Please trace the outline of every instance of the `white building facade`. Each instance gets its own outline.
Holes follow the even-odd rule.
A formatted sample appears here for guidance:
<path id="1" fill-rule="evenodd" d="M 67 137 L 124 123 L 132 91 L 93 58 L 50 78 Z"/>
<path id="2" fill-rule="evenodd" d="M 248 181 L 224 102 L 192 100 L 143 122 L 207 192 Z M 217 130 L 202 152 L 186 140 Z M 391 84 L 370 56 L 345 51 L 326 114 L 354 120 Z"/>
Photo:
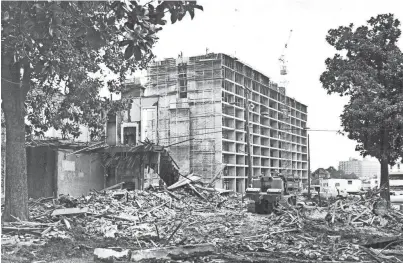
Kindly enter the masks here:
<path id="1" fill-rule="evenodd" d="M 341 170 L 348 174 L 354 173 L 355 174 L 361 179 L 366 180 L 377 178 L 378 180 L 380 177 L 380 163 L 377 161 L 370 160 L 365 158 L 363 160 L 353 159 L 355 158 L 351 158 L 347 161 L 340 161 L 339 164 L 339 170 Z"/>

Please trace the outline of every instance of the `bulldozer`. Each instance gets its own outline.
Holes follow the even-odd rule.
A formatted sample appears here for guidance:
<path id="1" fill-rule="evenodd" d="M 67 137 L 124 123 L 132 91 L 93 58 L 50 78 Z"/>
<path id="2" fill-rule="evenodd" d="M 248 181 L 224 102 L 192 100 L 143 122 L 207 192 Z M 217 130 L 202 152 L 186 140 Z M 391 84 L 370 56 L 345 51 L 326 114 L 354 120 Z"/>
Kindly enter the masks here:
<path id="1" fill-rule="evenodd" d="M 259 178 L 253 178 L 251 183 L 251 187 L 246 189 L 245 197 L 248 201 L 247 211 L 250 212 L 260 214 L 269 214 L 273 212 L 280 204 L 285 207 L 289 207 L 296 204 L 296 195 L 292 193 L 296 189 L 298 189 L 298 183 L 291 180 L 287 180 L 287 178 L 281 175 L 273 177 L 271 176 L 262 176 Z"/>

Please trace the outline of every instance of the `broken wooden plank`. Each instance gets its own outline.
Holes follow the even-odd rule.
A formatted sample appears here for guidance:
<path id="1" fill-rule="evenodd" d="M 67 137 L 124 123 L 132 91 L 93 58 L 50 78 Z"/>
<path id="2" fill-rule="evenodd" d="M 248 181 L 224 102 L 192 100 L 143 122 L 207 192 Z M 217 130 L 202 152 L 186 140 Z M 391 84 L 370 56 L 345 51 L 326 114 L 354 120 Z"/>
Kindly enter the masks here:
<path id="1" fill-rule="evenodd" d="M 83 207 L 85 208 L 71 208 L 57 209 L 53 211 L 51 215 L 54 216 L 66 215 L 70 215 L 81 214 L 88 213 L 88 207 Z"/>
<path id="2" fill-rule="evenodd" d="M 2 227 L 2 231 L 5 232 L 9 231 L 26 232 L 34 234 L 40 236 L 43 229 L 44 228 L 26 228 L 10 227 Z"/>
<path id="3" fill-rule="evenodd" d="M 165 192 L 175 199 L 178 200 L 180 200 L 178 197 L 168 190 L 163 191 Z"/>
<path id="4" fill-rule="evenodd" d="M 397 256 L 403 256 L 403 251 L 401 250 L 396 250 L 398 249 L 392 250 L 386 249 L 388 250 L 382 249 L 372 249 L 371 247 L 371 251 L 375 252 L 377 255 L 381 253 L 386 255 Z"/>
<path id="5" fill-rule="evenodd" d="M 217 188 L 210 188 L 204 187 L 197 185 L 195 185 L 193 186 L 199 189 L 208 191 L 213 192 L 218 192 L 220 194 L 234 192 L 231 190 L 229 190 Z"/>
<path id="6" fill-rule="evenodd" d="M 42 236 L 46 235 L 48 233 L 52 230 L 53 227 L 51 226 L 49 227 L 42 232 L 41 235 Z"/>
<path id="7" fill-rule="evenodd" d="M 4 222 L 3 225 L 6 226 L 20 226 L 18 225 L 29 227 L 27 226 L 32 226 L 32 227 L 36 226 L 38 227 L 42 226 L 46 227 L 50 226 L 54 226 L 58 224 L 57 222 L 55 223 L 46 223 L 34 222 L 24 221 L 21 221 L 17 222 Z"/>
<path id="8" fill-rule="evenodd" d="M 167 188 L 169 190 L 173 190 L 180 187 L 190 183 L 192 182 L 196 182 L 201 180 L 201 177 L 192 174 L 188 176 L 183 178 L 177 182 Z"/>
<path id="9" fill-rule="evenodd" d="M 250 236 L 243 239 L 247 240 L 255 238 L 266 236 L 277 234 L 289 232 L 295 232 L 300 230 L 298 228 L 294 228 L 292 229 L 283 230 L 279 231 L 273 232 L 267 234 L 263 234 L 252 236 Z"/>
<path id="10" fill-rule="evenodd" d="M 361 249 L 374 259 L 379 263 L 383 263 L 383 261 L 382 261 L 367 248 L 366 247 L 360 246 Z"/>
<path id="11" fill-rule="evenodd" d="M 195 245 L 189 245 L 173 247 L 168 247 L 152 249 L 142 250 L 132 250 L 131 261 L 134 262 L 146 259 L 169 259 L 173 257 L 181 255 L 185 255 L 188 257 L 198 255 L 208 255 L 214 252 L 216 250 L 212 244 L 199 244 Z"/>
<path id="12" fill-rule="evenodd" d="M 172 233 L 169 237 L 166 242 L 166 244 L 169 244 L 170 240 L 172 239 L 174 235 L 179 229 L 182 225 L 182 222 L 179 223 L 179 224 Z"/>
<path id="13" fill-rule="evenodd" d="M 206 200 L 206 198 L 199 193 L 195 188 L 193 185 L 189 184 L 187 185 L 195 192 L 197 196 L 204 200 Z"/>
<path id="14" fill-rule="evenodd" d="M 355 221 L 359 218 L 366 213 L 367 213 L 367 210 L 365 210 L 362 212 L 350 221 L 352 222 L 350 223 L 353 223 Z"/>
<path id="15" fill-rule="evenodd" d="M 369 239 L 366 244 L 362 244 L 363 247 L 372 248 L 382 248 L 387 247 L 390 243 L 399 242 L 399 240 L 403 240 L 399 237 L 383 237 L 381 238 Z"/>
<path id="16" fill-rule="evenodd" d="M 204 190 L 212 192 L 217 192 L 217 190 L 213 188 L 208 188 L 197 185 L 195 185 L 193 186 L 201 190 Z"/>
<path id="17" fill-rule="evenodd" d="M 72 228 L 71 227 L 70 222 L 65 218 L 63 218 L 63 221 L 67 228 L 68 229 Z"/>
<path id="18" fill-rule="evenodd" d="M 116 184 L 108 187 L 101 190 L 100 191 L 100 192 L 114 189 L 119 187 L 123 185 L 125 183 L 123 182 Z"/>
<path id="19" fill-rule="evenodd" d="M 87 213 L 95 217 L 103 217 L 111 219 L 116 219 L 131 222 L 135 222 L 139 220 L 139 217 L 131 216 L 116 216 L 108 214 L 103 214 L 91 213 Z"/>
<path id="20" fill-rule="evenodd" d="M 147 215 L 153 211 L 158 209 L 162 207 L 163 206 L 164 206 L 170 202 L 168 201 L 158 206 L 154 207 L 150 210 L 149 211 L 145 211 L 145 214 L 141 216 L 139 216 L 139 219 L 141 219 L 145 217 Z"/>
<path id="21" fill-rule="evenodd" d="M 158 228 L 159 227 L 155 224 L 154 224 L 156 231 L 158 239 L 159 240 L 160 240 L 160 236 Z"/>

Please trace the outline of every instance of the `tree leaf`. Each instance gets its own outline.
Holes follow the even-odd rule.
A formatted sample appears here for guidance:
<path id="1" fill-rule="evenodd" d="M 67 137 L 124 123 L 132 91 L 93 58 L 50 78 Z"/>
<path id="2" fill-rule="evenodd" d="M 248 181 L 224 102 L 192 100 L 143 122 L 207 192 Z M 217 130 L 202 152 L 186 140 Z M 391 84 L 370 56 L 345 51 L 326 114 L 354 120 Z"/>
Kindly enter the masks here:
<path id="1" fill-rule="evenodd" d="M 177 21 L 178 17 L 178 15 L 176 11 L 172 11 L 171 16 L 171 23 L 173 24 Z"/>
<path id="2" fill-rule="evenodd" d="M 3 20 L 5 21 L 9 20 L 9 15 L 8 11 L 5 11 L 3 16 Z"/>
<path id="3" fill-rule="evenodd" d="M 102 38 L 100 32 L 92 28 L 88 33 L 86 36 L 86 38 L 91 46 L 92 47 L 95 49 L 99 49 L 101 47 L 105 44 L 105 42 Z"/>
<path id="4" fill-rule="evenodd" d="M 61 34 L 60 30 L 56 28 L 54 31 L 55 36 L 58 38 L 60 38 L 60 34 Z"/>
<path id="5" fill-rule="evenodd" d="M 106 24 L 110 26 L 115 24 L 116 19 L 113 15 L 112 17 L 110 17 L 106 20 Z"/>
<path id="6" fill-rule="evenodd" d="M 64 9 L 59 6 L 55 3 L 49 8 L 55 13 L 63 13 L 64 11 Z"/>
<path id="7" fill-rule="evenodd" d="M 186 11 L 188 11 L 190 15 L 192 20 L 193 20 L 194 16 L 195 16 L 194 9 L 190 8 Z"/>
<path id="8" fill-rule="evenodd" d="M 120 47 L 128 45 L 133 43 L 133 41 L 131 40 L 124 40 L 120 42 L 119 45 Z"/>
<path id="9" fill-rule="evenodd" d="M 134 49 L 134 55 L 136 60 L 139 61 L 141 60 L 142 54 L 140 49 L 139 46 L 135 46 Z"/>
<path id="10" fill-rule="evenodd" d="M 178 21 L 182 21 L 183 18 L 186 14 L 186 12 L 182 13 L 179 13 L 178 16 Z"/>
<path id="11" fill-rule="evenodd" d="M 199 5 L 194 5 L 194 8 L 204 11 L 203 6 Z"/>
<path id="12" fill-rule="evenodd" d="M 80 30 L 79 28 L 75 34 L 75 37 L 79 37 L 85 34 L 86 34 L 87 30 L 85 27 L 81 27 Z"/>
<path id="13" fill-rule="evenodd" d="M 134 45 L 128 45 L 130 46 L 126 47 L 124 55 L 125 60 L 129 59 L 133 54 L 134 52 Z"/>
<path id="14" fill-rule="evenodd" d="M 56 25 L 61 25 L 62 21 L 61 21 L 60 17 L 56 17 L 55 16 L 54 21 Z"/>

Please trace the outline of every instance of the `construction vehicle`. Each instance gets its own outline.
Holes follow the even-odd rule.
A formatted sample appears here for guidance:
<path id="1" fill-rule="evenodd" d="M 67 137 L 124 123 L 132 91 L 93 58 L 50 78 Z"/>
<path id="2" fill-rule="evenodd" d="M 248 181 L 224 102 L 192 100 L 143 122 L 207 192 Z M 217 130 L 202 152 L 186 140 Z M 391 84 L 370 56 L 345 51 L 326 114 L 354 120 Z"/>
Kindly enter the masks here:
<path id="1" fill-rule="evenodd" d="M 285 207 L 289 207 L 296 204 L 296 195 L 292 193 L 298 188 L 298 183 L 290 180 L 281 175 L 279 175 L 274 177 L 270 176 L 264 176 L 257 178 L 252 179 L 252 187 L 246 189 L 245 197 L 249 200 L 247 210 L 249 212 L 260 214 L 269 214 L 273 212 L 280 204 Z"/>

